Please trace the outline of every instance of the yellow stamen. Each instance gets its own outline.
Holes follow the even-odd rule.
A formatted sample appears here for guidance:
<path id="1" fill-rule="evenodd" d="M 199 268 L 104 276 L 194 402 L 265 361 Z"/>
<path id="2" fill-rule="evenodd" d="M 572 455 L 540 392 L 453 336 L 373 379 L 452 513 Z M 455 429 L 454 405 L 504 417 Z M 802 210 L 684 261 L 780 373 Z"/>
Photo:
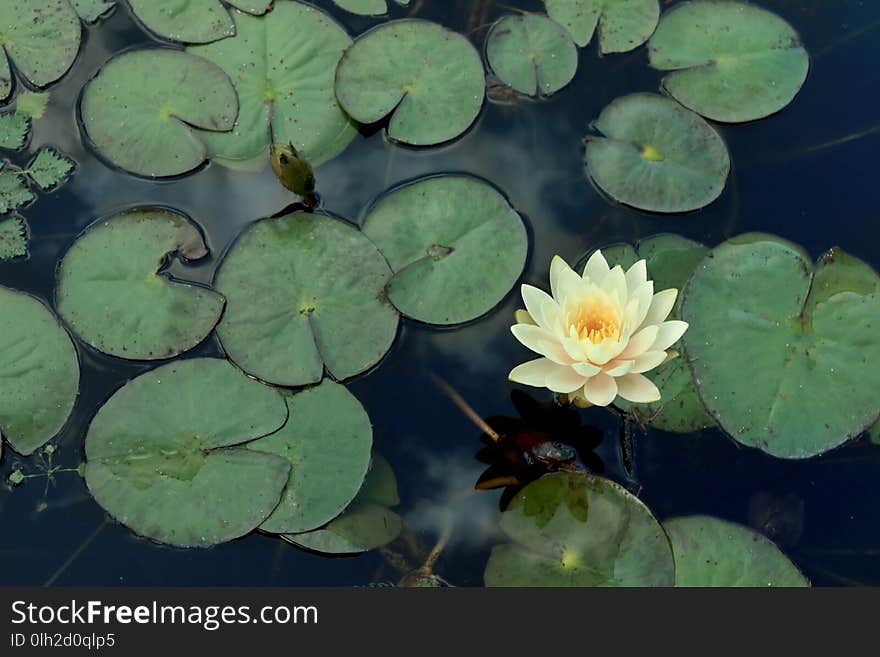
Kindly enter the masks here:
<path id="1" fill-rule="evenodd" d="M 569 332 L 571 336 L 597 344 L 609 338 L 619 340 L 621 333 L 621 318 L 618 309 L 607 300 L 594 298 L 583 301 L 569 316 Z"/>

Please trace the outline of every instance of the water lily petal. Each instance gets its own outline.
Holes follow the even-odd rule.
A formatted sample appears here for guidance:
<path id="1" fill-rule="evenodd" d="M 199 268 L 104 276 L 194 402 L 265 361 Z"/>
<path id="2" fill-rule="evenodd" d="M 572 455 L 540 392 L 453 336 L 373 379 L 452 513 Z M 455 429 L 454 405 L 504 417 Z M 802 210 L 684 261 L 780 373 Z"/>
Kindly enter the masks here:
<path id="1" fill-rule="evenodd" d="M 621 354 L 626 344 L 618 340 L 607 338 L 600 343 L 594 344 L 584 340 L 583 344 L 589 361 L 598 365 L 604 365 Z"/>
<path id="2" fill-rule="evenodd" d="M 572 367 L 560 367 L 547 377 L 546 382 L 546 387 L 554 392 L 568 394 L 582 387 L 587 380 L 587 377 L 580 375 Z"/>
<path id="3" fill-rule="evenodd" d="M 609 272 L 610 267 L 600 249 L 596 250 L 587 261 L 583 271 L 583 279 L 588 280 L 595 285 L 600 286 Z"/>
<path id="4" fill-rule="evenodd" d="M 571 358 L 575 361 L 582 361 L 586 358 L 586 354 L 579 340 L 566 336 L 560 338 L 561 344 Z"/>
<path id="5" fill-rule="evenodd" d="M 559 300 L 560 298 L 559 292 L 560 288 L 560 275 L 566 270 L 570 270 L 569 265 L 559 256 L 557 255 L 552 258 L 550 269 L 550 279 L 551 293 L 554 299 Z"/>
<path id="6" fill-rule="evenodd" d="M 622 358 L 633 358 L 641 354 L 650 349 L 656 340 L 659 333 L 659 326 L 655 325 L 651 325 L 643 328 L 633 335 L 630 339 L 626 347 L 619 356 Z"/>
<path id="7" fill-rule="evenodd" d="M 622 360 L 618 359 L 606 364 L 603 370 L 606 374 L 613 377 L 617 377 L 622 376 L 630 372 L 633 368 L 636 361 L 632 360 Z"/>
<path id="8" fill-rule="evenodd" d="M 600 367 L 587 362 L 577 362 L 571 366 L 578 374 L 588 378 L 594 376 L 603 370 Z"/>
<path id="9" fill-rule="evenodd" d="M 578 297 L 583 294 L 584 282 L 580 276 L 578 275 L 563 261 L 564 267 L 559 270 L 556 277 L 556 287 L 553 296 L 560 305 L 564 300 L 573 299 Z"/>
<path id="10" fill-rule="evenodd" d="M 666 360 L 667 356 L 666 351 L 647 351 L 634 358 L 634 365 L 632 369 L 632 373 L 641 373 L 649 371 L 655 368 L 661 364 Z"/>
<path id="11" fill-rule="evenodd" d="M 589 379 L 588 379 L 584 386 L 583 391 L 585 397 L 588 401 L 597 406 L 608 406 L 616 397 L 618 393 L 618 387 L 615 378 L 603 373 L 601 373 Z"/>
<path id="12" fill-rule="evenodd" d="M 521 309 L 517 309 L 514 315 L 516 322 L 520 324 L 524 324 L 537 325 L 537 324 L 529 313 L 525 310 Z"/>
<path id="13" fill-rule="evenodd" d="M 533 286 L 525 284 L 521 286 L 521 294 L 527 310 L 537 325 L 541 326 L 546 329 L 552 329 L 547 319 L 545 310 L 548 308 L 547 302 L 555 304 L 551 296 L 542 290 Z"/>
<path id="14" fill-rule="evenodd" d="M 665 351 L 680 339 L 687 329 L 689 324 L 683 321 L 677 320 L 672 320 L 660 324 L 657 338 L 651 347 L 651 350 Z"/>
<path id="15" fill-rule="evenodd" d="M 513 382 L 535 387 L 545 387 L 545 383 L 548 377 L 558 368 L 562 367 L 545 358 L 539 358 L 522 364 L 514 368 L 508 375 L 509 380 Z"/>
<path id="16" fill-rule="evenodd" d="M 674 307 L 678 292 L 674 287 L 657 293 L 653 297 L 650 307 L 641 325 L 644 326 L 654 324 L 659 324 L 665 320 Z"/>
<path id="17" fill-rule="evenodd" d="M 637 307 L 633 316 L 628 318 L 630 324 L 634 330 L 647 325 L 645 319 L 648 314 L 654 298 L 654 285 L 653 281 L 647 281 L 631 293 L 630 299 L 638 300 Z"/>
<path id="18" fill-rule="evenodd" d="M 646 260 L 642 259 L 633 264 L 626 272 L 626 279 L 628 294 L 631 297 L 639 287 L 647 282 L 647 277 Z"/>
<path id="19" fill-rule="evenodd" d="M 628 297 L 627 286 L 625 274 L 621 266 L 618 265 L 612 268 L 602 283 L 602 288 L 613 300 L 621 306 L 621 311 L 626 304 Z"/>
<path id="20" fill-rule="evenodd" d="M 642 374 L 632 373 L 616 379 L 617 387 L 617 393 L 625 400 L 635 403 L 650 403 L 658 401 L 662 398 L 659 390 L 655 384 Z"/>
<path id="21" fill-rule="evenodd" d="M 560 364 L 567 365 L 574 361 L 568 354 L 552 333 L 541 327 L 528 324 L 518 324 L 511 327 L 511 332 L 524 346 Z"/>

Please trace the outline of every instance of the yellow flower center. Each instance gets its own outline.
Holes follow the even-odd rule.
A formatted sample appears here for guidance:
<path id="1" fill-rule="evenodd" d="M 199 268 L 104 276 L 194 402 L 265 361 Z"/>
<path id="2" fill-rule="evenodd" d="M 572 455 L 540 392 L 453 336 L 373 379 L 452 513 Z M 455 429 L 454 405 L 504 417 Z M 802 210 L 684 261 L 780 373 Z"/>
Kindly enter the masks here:
<path id="1" fill-rule="evenodd" d="M 598 297 L 592 297 L 579 304 L 569 316 L 570 334 L 581 340 L 588 340 L 594 344 L 598 344 L 609 338 L 619 340 L 621 333 L 621 318 L 619 310 L 610 300 Z"/>

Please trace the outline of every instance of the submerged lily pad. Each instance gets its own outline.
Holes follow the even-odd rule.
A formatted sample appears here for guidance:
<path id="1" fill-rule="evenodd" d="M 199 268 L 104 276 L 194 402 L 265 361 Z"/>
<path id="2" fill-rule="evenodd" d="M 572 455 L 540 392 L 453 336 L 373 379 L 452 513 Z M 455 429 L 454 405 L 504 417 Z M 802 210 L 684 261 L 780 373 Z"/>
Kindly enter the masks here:
<path id="1" fill-rule="evenodd" d="M 452 140 L 467 130 L 479 114 L 485 95 L 485 74 L 480 56 L 467 38 L 430 21 L 408 19 L 389 22 L 378 26 L 360 36 L 343 56 L 336 73 L 336 94 L 344 110 L 357 121 L 364 124 L 374 124 L 391 115 L 387 130 L 388 136 L 394 140 L 413 145 L 430 145 Z"/>
<path id="2" fill-rule="evenodd" d="M 85 441 L 86 460 L 85 478 L 92 496 L 112 516 L 138 534 L 163 543 L 183 547 L 205 547 L 237 538 L 258 527 L 277 505 L 290 473 L 290 462 L 285 458 L 244 448 L 239 445 L 277 431 L 287 420 L 287 407 L 279 392 L 247 377 L 224 359 L 194 359 L 171 363 L 137 377 L 116 392 L 99 411 L 92 422 Z"/>
<path id="3" fill-rule="evenodd" d="M 0 261 L 5 261 L 26 256 L 28 253 L 28 226 L 24 218 L 17 214 L 13 214 L 0 220 Z"/>
<path id="4" fill-rule="evenodd" d="M 223 133 L 203 131 L 198 133 L 208 147 L 209 156 L 223 163 L 247 161 L 266 154 L 270 143 L 291 144 L 314 166 L 339 154 L 357 134 L 355 127 L 337 103 L 334 90 L 334 76 L 339 59 L 352 42 L 345 30 L 319 9 L 302 3 L 279 0 L 267 16 L 257 17 L 240 12 L 233 12 L 237 32 L 235 37 L 207 45 L 190 47 L 189 52 L 215 63 L 229 75 L 238 93 L 240 109 L 233 131 Z"/>
<path id="5" fill-rule="evenodd" d="M 686 516 L 667 520 L 662 524 L 671 541 L 675 562 L 675 585 L 679 587 L 808 587 L 809 582 L 793 563 L 785 556 L 773 542 L 749 528 L 708 516 Z"/>
<path id="6" fill-rule="evenodd" d="M 290 420 L 279 432 L 248 444 L 250 449 L 276 454 L 289 460 L 292 467 L 289 480 L 278 506 L 261 526 L 262 530 L 273 533 L 296 533 L 308 531 L 324 525 L 338 516 L 351 502 L 360 489 L 369 468 L 372 442 L 372 429 L 369 417 L 358 400 L 341 385 L 328 380 L 314 387 L 287 398 Z"/>
<path id="7" fill-rule="evenodd" d="M 352 503 L 344 513 L 323 528 L 309 532 L 282 536 L 283 539 L 297 546 L 327 554 L 355 554 L 379 548 L 395 540 L 400 533 L 402 526 L 401 518 L 389 508 L 399 504 L 396 479 L 390 465 L 384 457 L 374 452 L 371 468 L 363 485 Z"/>
<path id="8" fill-rule="evenodd" d="M 689 433 L 714 425 L 714 421 L 704 407 L 697 392 L 691 369 L 684 353 L 644 374 L 657 385 L 661 393 L 661 401 L 649 404 L 632 404 L 619 397 L 614 404 L 633 413 L 637 419 L 661 430 L 682 433 Z M 601 249 L 609 264 L 628 268 L 638 260 L 645 259 L 649 280 L 653 280 L 655 293 L 672 287 L 680 291 L 669 319 L 680 319 L 681 292 L 698 264 L 708 251 L 707 247 L 684 237 L 673 234 L 659 234 L 639 241 L 635 248 L 627 244 L 614 244 Z M 681 353 L 684 349 L 679 342 L 671 347 Z"/>
<path id="9" fill-rule="evenodd" d="M 392 275 L 386 261 L 371 242 L 355 227 L 341 220 L 322 214 L 297 212 L 260 221 L 248 228 L 226 255 L 217 273 L 215 287 L 227 298 L 227 308 L 217 332 L 229 357 L 244 370 L 266 382 L 293 387 L 321 381 L 325 367 L 338 381 L 359 374 L 376 364 L 389 349 L 396 335 L 399 319 L 398 313 L 385 297 L 385 287 Z"/>
<path id="10" fill-rule="evenodd" d="M 190 172 L 204 162 L 207 156 L 206 146 L 192 127 L 220 131 L 231 130 L 238 112 L 237 94 L 227 75 L 213 63 L 187 53 L 168 49 L 154 48 L 123 53 L 111 59 L 85 87 L 80 103 L 83 130 L 99 154 L 113 164 L 135 174 L 148 177 L 168 177 Z"/>
<path id="11" fill-rule="evenodd" d="M 674 579 L 674 564 L 669 542 L 662 528 L 641 501 L 610 480 L 582 473 L 553 473 L 526 485 L 513 499 L 501 518 L 501 528 L 516 543 L 496 546 L 492 551 L 484 576 L 486 586 L 672 586 Z"/>
<path id="12" fill-rule="evenodd" d="M 650 62 L 655 69 L 674 71 L 663 79 L 663 88 L 683 105 L 713 120 L 728 122 L 743 122 L 765 117 L 782 109 L 792 101 L 804 83 L 809 69 L 809 57 L 794 29 L 780 17 L 755 5 L 725 0 L 703 0 L 681 3 L 665 13 L 649 44 Z"/>
<path id="13" fill-rule="evenodd" d="M 395 273 L 387 288 L 389 299 L 405 315 L 427 323 L 448 325 L 469 321 L 488 312 L 509 292 L 523 271 L 528 250 L 528 236 L 521 217 L 497 189 L 474 177 L 456 175 L 423 178 L 397 188 L 380 198 L 370 210 L 365 220 L 363 230 L 387 259 Z"/>
<path id="14" fill-rule="evenodd" d="M 836 248 L 823 255 L 815 267 L 802 248 L 774 236 L 749 233 L 729 240 L 716 247 L 698 266 L 685 292 L 681 315 L 691 325 L 684 338 L 702 400 L 719 424 L 737 441 L 781 458 L 807 458 L 828 451 L 866 430 L 880 416 L 880 368 L 880 279 L 866 264 Z"/>
<path id="15" fill-rule="evenodd" d="M 15 65 L 16 70 L 33 86 L 44 87 L 61 78 L 71 67 L 79 50 L 82 28 L 77 14 L 67 0 L 8 0 L 0 3 L 0 44 L 6 53 L 0 52 L 0 100 L 7 98 L 12 90 L 12 76 L 7 55 Z"/>
<path id="16" fill-rule="evenodd" d="M 178 0 L 127 0 L 134 14 L 145 27 L 156 35 L 169 40 L 187 43 L 208 43 L 234 35 L 236 31 L 235 24 L 220 0 L 187 0 L 183 3 Z M 253 14 L 265 14 L 273 0 L 225 0 L 228 4 Z M 285 0 L 278 0 L 279 4 Z"/>
<path id="17" fill-rule="evenodd" d="M 545 0 L 546 9 L 551 18 L 567 28 L 577 45 L 584 47 L 591 41 L 598 25 L 600 50 L 603 54 L 630 51 L 647 41 L 657 26 L 660 13 L 659 0 Z"/>
<path id="18" fill-rule="evenodd" d="M 61 430 L 72 410 L 77 396 L 80 372 L 76 349 L 67 333 L 50 310 L 40 301 L 28 295 L 0 286 L 0 431 L 16 451 L 24 455 L 31 454 Z"/>
<path id="19" fill-rule="evenodd" d="M 578 64 L 578 52 L 568 33 L 556 22 L 538 14 L 528 14 L 519 16 L 507 16 L 498 21 L 489 32 L 486 43 L 486 55 L 489 64 L 499 79 L 518 92 L 531 96 L 550 95 L 565 87 L 574 77 Z"/>
<path id="20" fill-rule="evenodd" d="M 604 109 L 593 126 L 603 137 L 588 138 L 585 155 L 587 175 L 604 191 L 617 201 L 643 210 L 668 213 L 693 211 L 716 200 L 723 190 L 730 170 L 730 160 L 725 143 L 715 130 L 698 115 L 682 107 L 674 101 L 656 94 L 636 93 L 616 99 Z"/>
<path id="21" fill-rule="evenodd" d="M 223 312 L 224 298 L 212 290 L 171 278 L 165 271 L 170 257 L 177 255 L 187 260 L 198 260 L 208 253 L 199 229 L 184 216 L 174 211 L 158 208 L 141 208 L 123 212 L 95 224 L 78 239 L 64 257 L 59 267 L 57 297 L 59 313 L 76 333 L 90 345 L 103 352 L 129 359 L 144 360 L 171 358 L 196 346 L 213 330 Z"/>

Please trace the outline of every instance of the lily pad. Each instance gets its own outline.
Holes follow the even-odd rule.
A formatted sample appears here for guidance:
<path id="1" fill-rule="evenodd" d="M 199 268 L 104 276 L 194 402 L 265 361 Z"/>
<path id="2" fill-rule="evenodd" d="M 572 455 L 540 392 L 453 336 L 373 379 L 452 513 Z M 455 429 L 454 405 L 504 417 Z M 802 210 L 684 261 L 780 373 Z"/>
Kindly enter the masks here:
<path id="1" fill-rule="evenodd" d="M 27 223 L 23 217 L 17 214 L 13 214 L 0 220 L 0 261 L 6 261 L 26 256 L 28 253 L 28 242 L 29 232 Z"/>
<path id="2" fill-rule="evenodd" d="M 7 111 L 0 114 L 0 148 L 11 150 L 19 150 L 23 148 L 27 142 L 30 133 L 31 125 L 31 119 L 23 113 L 16 111 Z"/>
<path id="3" fill-rule="evenodd" d="M 81 19 L 88 23 L 94 23 L 111 12 L 116 6 L 115 0 L 69 0 Z"/>
<path id="4" fill-rule="evenodd" d="M 548 96 L 562 89 L 573 79 L 578 67 L 578 54 L 577 49 L 566 30 L 553 20 L 537 14 L 527 14 L 519 16 L 507 16 L 498 21 L 489 32 L 486 43 L 486 55 L 489 64 L 500 80 L 518 92 L 531 96 Z"/>
<path id="5" fill-rule="evenodd" d="M 65 155 L 51 148 L 41 148 L 28 166 L 28 175 L 41 190 L 48 191 L 53 190 L 68 180 L 75 168 L 75 162 Z"/>
<path id="6" fill-rule="evenodd" d="M 238 112 L 237 94 L 227 75 L 216 65 L 188 53 L 167 49 L 153 48 L 127 52 L 111 59 L 85 87 L 80 103 L 83 130 L 99 154 L 111 163 L 132 173 L 147 177 L 168 177 L 190 172 L 204 162 L 207 156 L 206 146 L 192 127 L 220 131 L 231 130 Z"/>
<path id="7" fill-rule="evenodd" d="M 711 119 L 726 122 L 742 122 L 762 118 L 781 110 L 793 100 L 806 80 L 809 67 L 809 57 L 794 29 L 780 17 L 755 5 L 725 0 L 702 0 L 681 3 L 665 13 L 649 44 L 650 62 L 654 68 L 672 72 L 663 79 L 662 86 L 671 95 L 685 106 Z"/>
<path id="8" fill-rule="evenodd" d="M 234 22 L 220 0 L 187 0 L 183 3 L 179 0 L 128 0 L 131 9 L 140 22 L 150 31 L 160 37 L 173 41 L 188 43 L 208 43 L 234 35 L 236 31 Z M 227 0 L 228 4 L 253 14 L 264 14 L 269 8 L 273 0 Z"/>
<path id="9" fill-rule="evenodd" d="M 492 551 L 484 576 L 486 586 L 672 586 L 674 579 L 674 566 L 671 548 L 663 529 L 640 500 L 609 480 L 581 473 L 553 473 L 526 485 L 513 499 L 501 518 L 501 528 L 516 543 L 496 546 Z"/>
<path id="10" fill-rule="evenodd" d="M 470 321 L 488 312 L 509 292 L 522 273 L 528 252 L 528 236 L 521 217 L 497 189 L 481 180 L 468 176 L 455 175 L 423 178 L 397 188 L 380 198 L 368 212 L 362 229 L 387 259 L 395 273 L 387 288 L 389 300 L 405 315 L 427 323 L 446 325 Z"/>
<path id="11" fill-rule="evenodd" d="M 828 451 L 866 430 L 880 416 L 880 370 L 876 366 L 880 359 L 880 279 L 866 264 L 836 248 L 823 255 L 815 267 L 802 248 L 774 236 L 749 233 L 724 242 L 709 253 L 696 270 L 686 290 L 681 313 L 691 326 L 684 338 L 702 401 L 718 422 L 736 441 L 782 458 L 807 458 Z"/>
<path id="12" fill-rule="evenodd" d="M 280 217 L 259 221 L 247 229 L 226 255 L 217 273 L 214 287 L 227 298 L 227 308 L 217 332 L 229 357 L 244 370 L 267 382 L 291 387 L 320 382 L 325 367 L 338 381 L 359 374 L 376 364 L 388 350 L 396 336 L 399 319 L 398 313 L 385 297 L 385 288 L 392 275 L 388 264 L 372 243 L 355 227 L 344 221 L 322 214 L 295 212 Z"/>
<path id="13" fill-rule="evenodd" d="M 400 533 L 402 526 L 401 518 L 389 508 L 399 504 L 396 479 L 389 463 L 380 454 L 374 454 L 371 468 L 361 489 L 354 501 L 345 512 L 322 529 L 304 533 L 281 536 L 293 545 L 326 554 L 355 554 L 379 548 L 395 540 Z"/>
<path id="14" fill-rule="evenodd" d="M 869 437 L 870 441 L 874 444 L 880 445 L 880 420 L 870 428 L 869 433 Z"/>
<path id="15" fill-rule="evenodd" d="M 21 454 L 29 455 L 57 434 L 63 427 L 73 408 L 77 396 L 80 372 L 76 350 L 69 336 L 52 312 L 40 301 L 28 295 L 0 286 L 0 430 L 12 447 Z"/>
<path id="16" fill-rule="evenodd" d="M 336 94 L 343 109 L 359 123 L 374 124 L 390 115 L 387 133 L 391 139 L 411 145 L 433 145 L 454 139 L 467 130 L 479 114 L 485 95 L 485 75 L 480 55 L 467 38 L 430 21 L 413 19 L 386 22 L 361 35 L 343 56 L 336 73 Z"/>
<path id="17" fill-rule="evenodd" d="M 50 93 L 46 92 L 34 92 L 27 90 L 20 90 L 16 96 L 15 101 L 15 111 L 33 119 L 39 119 L 44 115 L 50 99 Z"/>
<path id="18" fill-rule="evenodd" d="M 587 139 L 585 160 L 587 175 L 604 191 L 617 201 L 643 210 L 668 213 L 693 211 L 716 200 L 723 190 L 730 170 L 730 159 L 725 143 L 716 131 L 700 117 L 672 100 L 655 94 L 638 93 L 616 99 L 604 109 L 593 127 L 604 136 Z"/>
<path id="19" fill-rule="evenodd" d="M 287 422 L 287 407 L 279 392 L 247 377 L 227 361 L 218 359 L 192 359 L 165 365 L 131 380 L 107 401 L 91 423 L 85 442 L 86 459 L 85 478 L 93 498 L 112 516 L 138 534 L 163 543 L 183 547 L 206 547 L 243 536 L 262 524 L 278 503 L 288 478 L 291 462 L 275 455 L 243 448 L 239 445 L 275 432 Z"/>
<path id="20" fill-rule="evenodd" d="M 34 195 L 30 190 L 23 172 L 7 162 L 0 161 L 0 215 L 22 207 L 34 200 Z"/>
<path id="21" fill-rule="evenodd" d="M 0 100 L 7 98 L 12 90 L 12 75 L 6 55 L 12 60 L 17 71 L 34 87 L 44 87 L 61 78 L 71 67 L 79 50 L 82 28 L 77 14 L 67 0 L 16 0 L 12 2 L 0 2 L 0 44 L 5 50 L 5 55 L 0 51 Z"/>
<path id="22" fill-rule="evenodd" d="M 238 93 L 240 110 L 232 132 L 203 132 L 198 133 L 207 146 L 210 157 L 226 164 L 265 157 L 270 143 L 291 144 L 314 166 L 339 154 L 357 134 L 355 127 L 339 106 L 334 93 L 334 76 L 340 56 L 353 43 L 345 30 L 326 14 L 314 7 L 302 3 L 279 0 L 267 16 L 257 17 L 240 12 L 233 12 L 237 32 L 235 37 L 207 45 L 190 47 L 189 52 L 215 63 L 229 75 Z"/>
<path id="23" fill-rule="evenodd" d="M 174 211 L 158 208 L 139 208 L 114 215 L 93 225 L 74 244 L 64 257 L 58 271 L 57 301 L 59 313 L 73 330 L 86 342 L 102 352 L 134 360 L 147 360 L 171 358 L 196 346 L 211 332 L 219 320 L 224 308 L 224 298 L 210 289 L 176 280 L 164 272 L 172 256 L 179 256 L 187 261 L 199 259 L 207 255 L 207 249 L 199 229 L 184 216 Z"/>
<path id="24" fill-rule="evenodd" d="M 545 5 L 549 16 L 567 29 L 578 46 L 584 47 L 591 41 L 598 26 L 600 51 L 604 54 L 630 51 L 647 41 L 657 26 L 660 13 L 659 0 L 545 0 Z"/>
<path id="25" fill-rule="evenodd" d="M 328 380 L 314 387 L 287 398 L 290 420 L 281 431 L 249 444 L 250 449 L 276 454 L 289 460 L 292 466 L 289 480 L 279 505 L 261 526 L 264 531 L 274 533 L 300 533 L 320 527 L 337 517 L 352 501 L 364 482 L 370 464 L 372 440 L 372 429 L 369 417 L 358 400 L 341 385 Z"/>
<path id="26" fill-rule="evenodd" d="M 681 355 L 644 374 L 661 390 L 661 401 L 649 404 L 632 404 L 618 396 L 615 404 L 622 409 L 634 413 L 638 420 L 661 430 L 679 433 L 690 433 L 714 425 L 714 421 L 704 407 L 698 395 L 690 366 L 680 342 L 673 346 Z M 645 259 L 649 280 L 653 280 L 655 292 L 671 288 L 679 289 L 679 295 L 668 319 L 680 320 L 681 292 L 695 269 L 709 250 L 706 246 L 676 234 L 659 234 L 639 241 L 634 249 L 628 244 L 614 244 L 602 248 L 603 255 L 612 266 L 618 264 L 627 269 L 638 260 Z"/>
<path id="27" fill-rule="evenodd" d="M 809 582 L 793 563 L 785 556 L 773 542 L 749 528 L 708 516 L 686 516 L 667 520 L 662 524 L 671 541 L 675 562 L 675 585 L 679 587 L 809 587 Z"/>

